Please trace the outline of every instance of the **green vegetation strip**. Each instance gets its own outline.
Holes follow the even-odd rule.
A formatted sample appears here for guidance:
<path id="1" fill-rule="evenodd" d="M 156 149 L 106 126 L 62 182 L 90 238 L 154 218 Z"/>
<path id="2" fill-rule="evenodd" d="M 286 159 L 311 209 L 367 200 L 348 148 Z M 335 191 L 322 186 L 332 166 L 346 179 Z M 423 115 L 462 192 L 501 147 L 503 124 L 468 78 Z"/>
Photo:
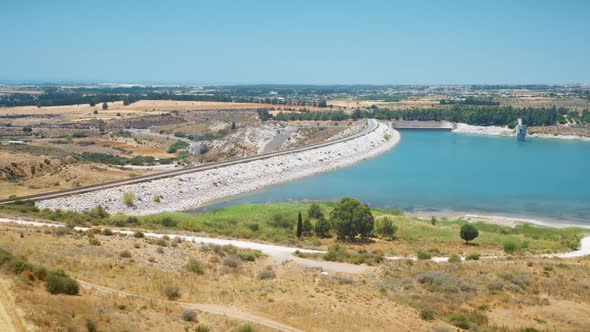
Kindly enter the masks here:
<path id="1" fill-rule="evenodd" d="M 257 239 L 287 245 L 301 244 L 309 246 L 321 246 L 321 238 L 340 238 L 342 243 L 363 243 L 363 238 L 342 238 L 338 236 L 339 228 L 332 212 L 339 203 L 331 202 L 314 203 L 308 202 L 266 204 L 247 204 L 217 209 L 200 213 L 168 212 L 138 217 L 119 214 L 110 216 L 104 208 L 97 207 L 87 212 L 79 213 L 68 211 L 39 210 L 33 202 L 24 201 L 16 203 L 0 206 L 0 214 L 24 215 L 76 225 L 92 224 L 153 229 L 185 230 L 245 239 Z M 478 231 L 477 237 L 470 241 L 480 246 L 487 245 L 501 249 L 510 254 L 527 253 L 538 254 L 570 251 L 579 247 L 581 236 L 588 231 L 581 228 L 550 228 L 527 224 L 520 224 L 514 227 L 509 227 L 481 222 L 473 223 Z M 442 246 L 446 244 L 457 245 L 465 242 L 460 235 L 460 228 L 468 222 L 462 219 L 452 220 L 424 220 L 405 215 L 398 210 L 371 208 L 369 210 L 375 220 L 374 225 L 368 232 L 368 239 L 379 237 L 394 244 L 407 244 L 414 248 L 431 248 L 434 244 Z M 302 217 L 301 240 L 297 236 L 298 215 L 301 211 Z M 337 257 L 344 257 L 347 253 L 343 253 L 334 248 Z M 379 261 L 380 257 L 371 257 L 368 259 Z"/>

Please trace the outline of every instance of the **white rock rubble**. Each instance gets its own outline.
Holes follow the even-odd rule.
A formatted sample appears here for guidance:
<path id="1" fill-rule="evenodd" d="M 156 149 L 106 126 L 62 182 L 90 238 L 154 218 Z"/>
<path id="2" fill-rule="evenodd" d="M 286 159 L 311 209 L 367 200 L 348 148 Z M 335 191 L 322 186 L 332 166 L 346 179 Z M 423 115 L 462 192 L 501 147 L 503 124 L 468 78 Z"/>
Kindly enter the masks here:
<path id="1" fill-rule="evenodd" d="M 400 134 L 385 124 L 378 123 L 377 128 L 366 135 L 349 140 L 318 148 L 224 167 L 145 182 L 132 184 L 38 202 L 37 207 L 43 208 L 79 211 L 86 211 L 100 205 L 104 207 L 111 213 L 123 213 L 131 215 L 143 215 L 169 211 L 177 211 L 200 206 L 208 202 L 232 196 L 274 184 L 288 181 L 347 166 L 382 153 L 394 147 L 400 140 Z M 134 206 L 127 206 L 123 201 L 123 193 L 133 193 L 135 197 Z M 154 195 L 161 196 L 160 202 L 153 202 Z"/>

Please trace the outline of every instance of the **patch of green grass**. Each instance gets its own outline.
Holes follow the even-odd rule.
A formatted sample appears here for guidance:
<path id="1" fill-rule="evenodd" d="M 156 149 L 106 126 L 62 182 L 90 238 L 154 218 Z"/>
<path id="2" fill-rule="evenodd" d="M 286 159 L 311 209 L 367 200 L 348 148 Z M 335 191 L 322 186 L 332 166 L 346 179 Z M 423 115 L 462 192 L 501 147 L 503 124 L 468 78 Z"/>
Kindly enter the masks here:
<path id="1" fill-rule="evenodd" d="M 217 209 L 200 213 L 168 212 L 138 217 L 81 212 L 39 210 L 32 202 L 24 201 L 19 203 L 0 206 L 0 213 L 24 215 L 79 225 L 86 223 L 154 229 L 180 229 L 238 238 L 253 239 L 285 243 L 296 242 L 295 227 L 298 213 L 301 212 L 303 219 L 307 219 L 309 208 L 313 202 L 299 202 L 264 204 L 246 204 Z M 578 248 L 582 236 L 587 230 L 579 228 L 550 228 L 527 224 L 522 224 L 513 228 L 476 221 L 475 226 L 479 231 L 479 236 L 473 241 L 476 246 L 496 246 L 500 251 L 504 243 L 511 241 L 518 244 L 517 253 L 527 251 L 534 254 L 569 251 Z M 434 242 L 438 245 L 463 243 L 459 235 L 459 228 L 466 223 L 463 219 L 447 221 L 444 217 L 433 226 L 431 220 L 424 220 L 406 216 L 398 210 L 370 208 L 375 219 L 390 218 L 397 228 L 395 241 L 409 243 L 419 248 L 431 248 Z M 337 202 L 320 202 L 319 207 L 327 218 Z"/>

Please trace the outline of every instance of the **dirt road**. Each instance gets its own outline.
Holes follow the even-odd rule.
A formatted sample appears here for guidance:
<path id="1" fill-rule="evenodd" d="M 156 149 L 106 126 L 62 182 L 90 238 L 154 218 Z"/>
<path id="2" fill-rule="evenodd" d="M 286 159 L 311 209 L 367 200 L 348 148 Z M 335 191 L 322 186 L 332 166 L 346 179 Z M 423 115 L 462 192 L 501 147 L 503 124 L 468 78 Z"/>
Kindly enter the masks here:
<path id="1" fill-rule="evenodd" d="M 8 332 L 10 331 L 23 332 L 28 331 L 24 325 L 21 320 L 21 318 L 17 313 L 15 305 L 9 296 L 8 290 L 9 282 L 0 277 L 0 331 L 4 331 Z"/>

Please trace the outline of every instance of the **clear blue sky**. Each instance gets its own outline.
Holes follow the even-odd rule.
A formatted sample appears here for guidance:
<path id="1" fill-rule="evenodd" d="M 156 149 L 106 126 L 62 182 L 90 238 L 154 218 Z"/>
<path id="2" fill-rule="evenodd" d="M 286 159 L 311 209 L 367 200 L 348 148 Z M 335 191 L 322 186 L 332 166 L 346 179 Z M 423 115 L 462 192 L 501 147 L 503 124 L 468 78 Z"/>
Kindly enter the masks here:
<path id="1" fill-rule="evenodd" d="M 590 1 L 447 1 L 443 0 L 423 1 L 298 1 L 294 0 L 206 1 L 48 1 L 4 0 L 0 8 L 0 81 L 138 82 L 191 83 L 429 84 L 496 83 L 590 83 Z"/>

